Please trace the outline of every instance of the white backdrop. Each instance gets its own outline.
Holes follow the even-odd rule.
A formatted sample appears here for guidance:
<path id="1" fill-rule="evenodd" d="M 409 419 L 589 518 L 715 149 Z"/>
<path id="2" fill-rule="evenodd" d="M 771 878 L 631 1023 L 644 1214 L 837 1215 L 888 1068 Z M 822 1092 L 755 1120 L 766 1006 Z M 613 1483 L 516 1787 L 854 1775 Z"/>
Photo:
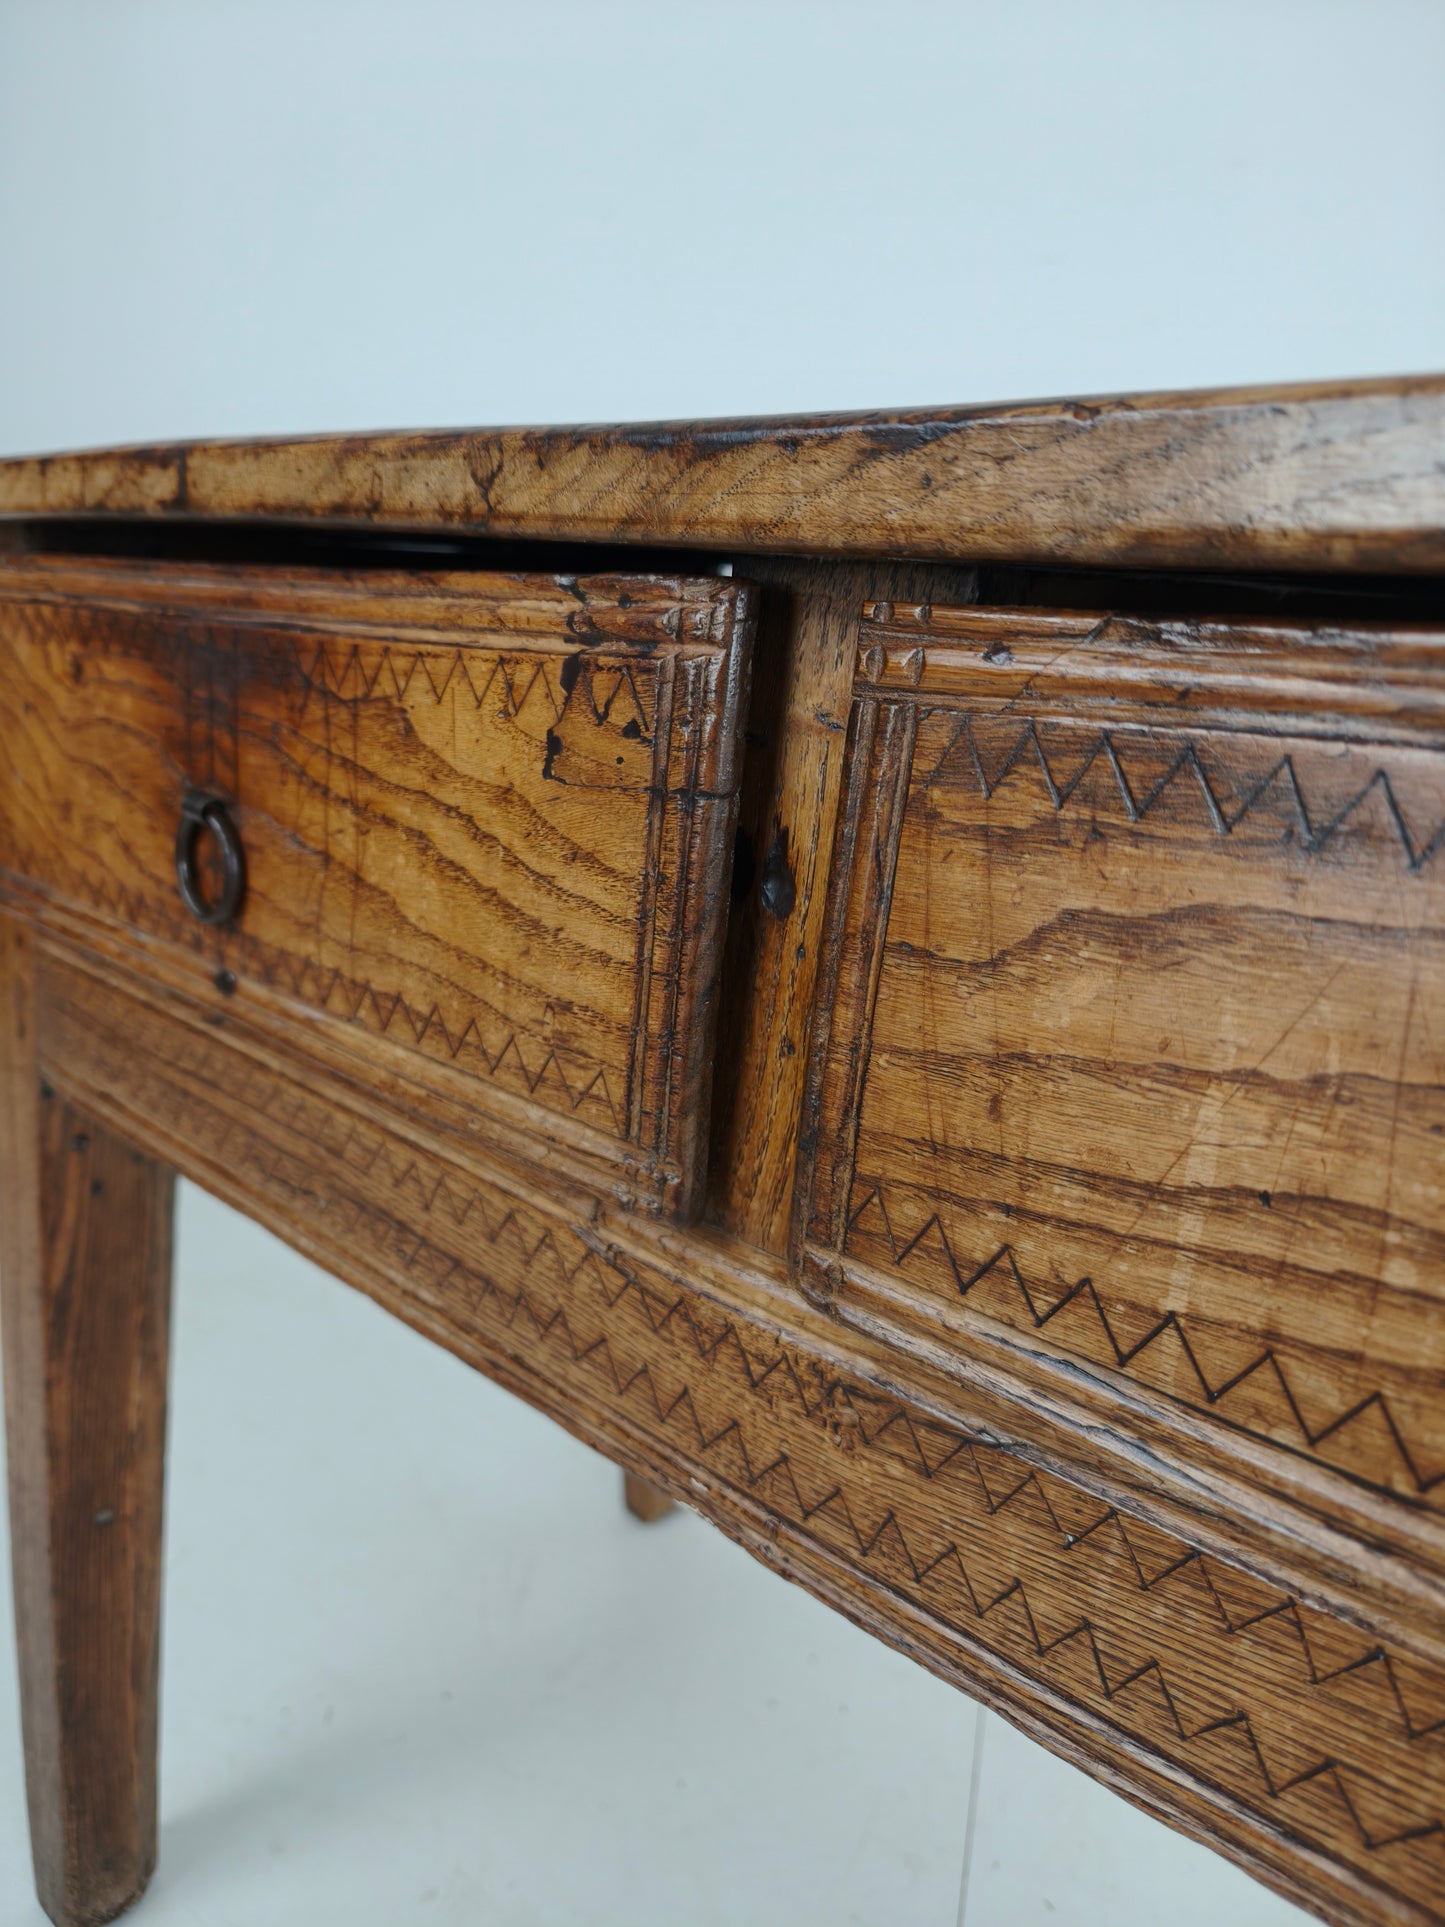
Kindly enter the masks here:
<path id="1" fill-rule="evenodd" d="M 1445 362 L 1445 7 L 1436 0 L 831 0 L 651 0 L 384 0 L 0 0 L 0 450 L 115 440 L 431 424 L 589 420 L 982 400 L 1056 393 L 1416 371 Z"/>
<path id="2" fill-rule="evenodd" d="M 442 0 L 0 0 L 0 452 L 203 435 L 833 409 L 1413 371 L 1445 366 L 1445 10 L 1439 0 L 952 0 L 447 4 Z M 622 1521 L 608 1467 L 191 1192 L 182 1212 L 169 1525 L 162 1871 L 142 1918 L 197 1927 L 269 1923 L 776 1922 L 952 1927 L 967 1825 L 974 1824 L 967 1927 L 1280 1924 L 1284 1906 L 992 1723 L 969 1807 L 974 1728 L 967 1704 L 680 1518 L 641 1536 Z M 31 1921 L 11 1672 L 0 1660 L 0 1919 Z"/>

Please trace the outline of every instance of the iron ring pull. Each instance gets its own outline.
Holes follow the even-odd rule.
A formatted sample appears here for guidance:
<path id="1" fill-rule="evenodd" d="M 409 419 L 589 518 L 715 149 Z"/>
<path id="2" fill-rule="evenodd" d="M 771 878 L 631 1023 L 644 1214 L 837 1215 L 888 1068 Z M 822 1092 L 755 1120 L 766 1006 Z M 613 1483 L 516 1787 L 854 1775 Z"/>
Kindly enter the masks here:
<path id="1" fill-rule="evenodd" d="M 189 790 L 182 800 L 175 847 L 176 876 L 180 893 L 188 909 L 202 922 L 211 925 L 225 925 L 237 915 L 245 890 L 245 862 L 240 838 L 223 799 L 209 792 Z M 222 886 L 214 902 L 208 901 L 202 890 L 195 862 L 196 843 L 203 829 L 210 831 L 222 856 Z"/>

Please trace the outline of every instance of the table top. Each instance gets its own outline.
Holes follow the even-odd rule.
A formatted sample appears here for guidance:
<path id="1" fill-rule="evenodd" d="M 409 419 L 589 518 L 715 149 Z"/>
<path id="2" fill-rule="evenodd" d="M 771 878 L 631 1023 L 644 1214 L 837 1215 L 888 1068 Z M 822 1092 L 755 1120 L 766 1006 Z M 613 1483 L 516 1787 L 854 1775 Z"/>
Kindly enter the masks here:
<path id="1" fill-rule="evenodd" d="M 1445 374 L 1364 381 L 855 414 L 578 427 L 435 430 L 181 444 L 15 458 L 0 463 L 0 516 L 286 522 L 386 530 L 744 549 L 757 553 L 942 557 L 1080 566 L 1445 571 Z"/>

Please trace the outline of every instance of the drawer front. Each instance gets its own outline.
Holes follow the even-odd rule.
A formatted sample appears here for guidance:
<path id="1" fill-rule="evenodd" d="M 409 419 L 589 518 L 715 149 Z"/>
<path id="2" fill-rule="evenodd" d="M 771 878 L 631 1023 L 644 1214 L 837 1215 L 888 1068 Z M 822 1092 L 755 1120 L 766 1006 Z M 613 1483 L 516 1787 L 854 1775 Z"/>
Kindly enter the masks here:
<path id="1" fill-rule="evenodd" d="M 1125 1431 L 1146 1411 L 1222 1421 L 1254 1477 L 1274 1447 L 1418 1509 L 1445 1507 L 1445 1019 L 1445 774 L 1440 636 L 1198 624 L 877 605 L 864 612 L 846 801 L 830 906 L 826 1001 L 810 1069 L 807 1170 L 794 1247 L 808 1291 L 970 1368 L 989 1360 L 1037 1390 L 1110 1387 Z"/>
<path id="2" fill-rule="evenodd" d="M 190 961 L 229 1002 L 308 1016 L 387 1040 L 421 1073 L 490 1108 L 521 1147 L 558 1143 L 613 1174 L 633 1200 L 674 1213 L 689 1212 L 696 1187 L 736 781 L 737 721 L 751 627 L 745 589 L 726 580 L 476 574 L 360 575 L 19 559 L 6 563 L 0 585 L 0 627 L 7 667 L 0 711 L 9 764 L 0 776 L 0 858 L 15 890 L 29 885 L 52 914 L 68 906 Z M 233 824 L 244 856 L 245 892 L 233 920 L 209 926 L 182 902 L 176 871 L 177 824 L 187 794 L 216 798 Z M 206 830 L 193 845 L 201 867 L 217 853 Z M 200 875 L 203 904 L 216 902 L 217 881 Z"/>

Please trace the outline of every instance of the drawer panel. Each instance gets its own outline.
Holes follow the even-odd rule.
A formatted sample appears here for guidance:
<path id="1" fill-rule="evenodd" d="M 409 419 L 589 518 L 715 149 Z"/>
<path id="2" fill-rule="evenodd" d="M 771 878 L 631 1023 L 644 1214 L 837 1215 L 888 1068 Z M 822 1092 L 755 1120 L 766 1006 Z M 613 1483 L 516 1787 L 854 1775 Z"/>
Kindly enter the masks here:
<path id="1" fill-rule="evenodd" d="M 13 878 L 188 957 L 237 1000 L 249 993 L 378 1036 L 468 1084 L 473 1100 L 497 1110 L 520 1141 L 557 1140 L 617 1171 L 636 1200 L 676 1214 L 691 1210 L 700 1159 L 716 973 L 735 805 L 737 721 L 751 627 L 745 588 L 719 579 L 285 572 L 11 558 L 0 577 L 0 625 L 6 661 L 0 727 L 13 759 L 0 778 L 0 859 Z M 222 801 L 244 849 L 245 894 L 235 919 L 220 929 L 196 920 L 177 891 L 175 846 L 181 800 L 193 791 Z"/>
<path id="2" fill-rule="evenodd" d="M 1130 1400 L 1188 1408 L 1421 1508 L 1445 1506 L 1445 1021 L 1445 757 L 1441 756 L 1442 638 L 1425 632 L 1198 624 L 874 605 L 864 615 L 852 731 L 848 798 L 830 903 L 826 1001 L 810 1069 L 807 1170 L 795 1248 L 811 1293 L 969 1361 L 985 1355 L 1041 1382 L 1111 1384 Z"/>

